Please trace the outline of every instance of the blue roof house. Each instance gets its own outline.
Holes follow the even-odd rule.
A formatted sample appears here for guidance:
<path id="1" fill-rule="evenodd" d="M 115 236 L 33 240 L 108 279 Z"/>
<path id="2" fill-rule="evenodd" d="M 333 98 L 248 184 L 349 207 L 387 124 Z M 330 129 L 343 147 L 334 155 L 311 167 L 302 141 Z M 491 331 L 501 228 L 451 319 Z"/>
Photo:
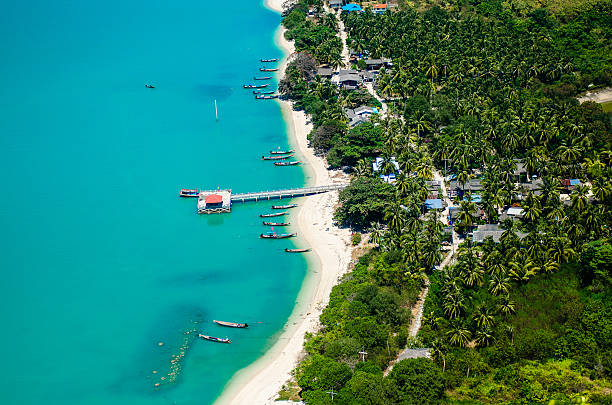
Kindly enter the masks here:
<path id="1" fill-rule="evenodd" d="M 350 3 L 342 7 L 342 10 L 348 12 L 361 12 L 362 10 L 362 9 L 358 4 Z"/>
<path id="2" fill-rule="evenodd" d="M 426 199 L 424 203 L 426 209 L 443 209 L 442 199 Z"/>

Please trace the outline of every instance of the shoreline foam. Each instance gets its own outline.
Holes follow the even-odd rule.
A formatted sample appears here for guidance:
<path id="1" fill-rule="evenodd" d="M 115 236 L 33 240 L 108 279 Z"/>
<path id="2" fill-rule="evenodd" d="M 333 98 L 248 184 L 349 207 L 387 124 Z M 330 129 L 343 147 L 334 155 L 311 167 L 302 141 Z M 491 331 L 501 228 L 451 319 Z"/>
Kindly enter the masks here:
<path id="1" fill-rule="evenodd" d="M 296 366 L 302 353 L 305 333 L 317 331 L 319 324 L 318 320 L 322 310 L 328 302 L 331 291 L 341 275 L 345 273 L 351 258 L 350 231 L 333 226 L 333 212 L 338 200 L 338 192 L 330 192 L 301 199 L 300 210 L 296 213 L 301 242 L 312 248 L 312 252 L 307 254 L 308 272 L 298 295 L 295 307 L 280 336 L 269 350 L 260 358 L 252 364 L 236 373 L 228 383 L 215 404 L 267 404 L 273 402 L 281 388 L 291 377 L 291 372 Z M 278 100 L 286 123 L 290 142 L 304 163 L 303 167 L 306 173 L 306 177 L 308 185 L 322 185 L 332 183 L 335 178 L 341 181 L 347 181 L 341 174 L 331 176 L 323 159 L 314 155 L 314 151 L 308 147 L 307 136 L 312 126 L 303 111 L 294 111 L 289 101 Z M 286 53 L 279 70 L 280 78 L 284 75 L 289 56 L 294 52 L 293 44 L 286 40 L 284 27 L 279 26 L 275 34 L 275 43 Z M 282 0 L 264 0 L 265 7 L 277 12 L 282 12 Z"/>

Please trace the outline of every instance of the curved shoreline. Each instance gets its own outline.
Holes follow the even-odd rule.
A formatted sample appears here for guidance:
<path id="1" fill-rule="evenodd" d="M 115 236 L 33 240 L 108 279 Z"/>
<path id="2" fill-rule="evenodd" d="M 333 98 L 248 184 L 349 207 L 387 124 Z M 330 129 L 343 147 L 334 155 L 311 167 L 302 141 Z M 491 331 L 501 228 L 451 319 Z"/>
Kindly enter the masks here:
<path id="1" fill-rule="evenodd" d="M 236 373 L 225 387 L 215 404 L 271 404 L 284 384 L 291 378 L 291 373 L 297 364 L 303 351 L 304 336 L 306 332 L 314 332 L 319 326 L 318 319 L 329 298 L 331 290 L 341 275 L 345 273 L 351 258 L 350 239 L 350 230 L 333 227 L 333 212 L 338 200 L 338 192 L 330 192 L 301 199 L 302 203 L 297 214 L 297 225 L 302 241 L 313 250 L 307 257 L 308 271 L 297 298 L 295 306 L 281 334 L 270 349 L 260 358 L 250 365 Z M 286 124 L 290 143 L 296 149 L 304 164 L 306 182 L 311 185 L 321 185 L 333 183 L 335 177 L 342 181 L 346 181 L 343 175 L 331 176 L 323 159 L 315 156 L 313 150 L 308 147 L 307 136 L 312 127 L 303 111 L 294 111 L 289 101 L 278 100 Z M 279 77 L 283 76 L 290 56 L 294 51 L 293 44 L 284 38 L 285 27 L 279 26 L 275 34 L 275 44 L 286 53 L 279 70 Z M 273 11 L 282 12 L 282 0 L 264 0 L 264 6 Z"/>

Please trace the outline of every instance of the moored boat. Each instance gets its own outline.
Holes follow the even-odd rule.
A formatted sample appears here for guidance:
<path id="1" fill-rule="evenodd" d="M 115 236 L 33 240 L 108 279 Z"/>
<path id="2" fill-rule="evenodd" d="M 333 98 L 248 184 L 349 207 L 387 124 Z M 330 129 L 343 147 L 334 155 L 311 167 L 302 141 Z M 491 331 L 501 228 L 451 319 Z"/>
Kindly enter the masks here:
<path id="1" fill-rule="evenodd" d="M 249 324 L 245 323 L 239 323 L 229 322 L 223 321 L 213 320 L 213 322 L 221 326 L 237 328 L 247 328 Z"/>
<path id="2" fill-rule="evenodd" d="M 285 252 L 292 253 L 297 253 L 310 252 L 311 250 L 310 248 L 292 249 L 284 248 Z"/>
<path id="3" fill-rule="evenodd" d="M 199 193 L 200 192 L 196 189 L 181 189 L 179 195 L 181 197 L 198 197 Z"/>
<path id="4" fill-rule="evenodd" d="M 263 225 L 270 226 L 287 226 L 291 224 L 289 223 L 273 222 L 269 222 L 263 221 Z"/>
<path id="5" fill-rule="evenodd" d="M 279 166 L 289 166 L 298 165 L 302 162 L 300 161 L 294 161 L 290 162 L 275 162 L 274 165 Z"/>
<path id="6" fill-rule="evenodd" d="M 255 98 L 261 100 L 276 99 L 280 96 L 276 95 L 256 95 Z"/>
<path id="7" fill-rule="evenodd" d="M 231 343 L 230 339 L 226 338 L 225 339 L 201 334 L 197 334 L 199 338 L 215 342 L 222 343 Z"/>
<path id="8" fill-rule="evenodd" d="M 271 62 L 276 62 L 280 59 L 276 58 L 272 58 L 274 59 L 260 59 L 260 61 L 264 63 Z"/>
<path id="9" fill-rule="evenodd" d="M 261 214 L 259 215 L 261 218 L 274 217 L 286 215 L 289 212 L 283 211 L 285 212 L 275 213 L 265 214 Z"/>
<path id="10" fill-rule="evenodd" d="M 265 76 L 261 77 L 254 77 L 254 80 L 267 80 L 271 79 L 271 76 Z"/>
<path id="11" fill-rule="evenodd" d="M 271 91 L 262 91 L 259 93 L 265 95 L 269 94 L 273 94 L 276 92 L 273 90 Z"/>
<path id="12" fill-rule="evenodd" d="M 290 204 L 286 205 L 274 205 L 273 204 L 272 209 L 285 209 L 294 208 L 298 206 L 297 204 Z"/>
<path id="13" fill-rule="evenodd" d="M 296 150 L 292 149 L 287 151 L 278 150 L 274 151 L 270 151 L 270 154 L 275 155 L 282 155 L 294 153 L 295 151 Z"/>
<path id="14" fill-rule="evenodd" d="M 293 156 L 291 153 L 290 155 L 280 156 L 262 156 L 262 160 L 282 160 L 291 158 Z"/>
<path id="15" fill-rule="evenodd" d="M 260 68 L 259 70 L 263 72 L 274 72 L 280 70 L 277 68 Z"/>
<path id="16" fill-rule="evenodd" d="M 254 89 L 260 88 L 264 88 L 270 86 L 270 83 L 266 83 L 266 84 L 257 85 L 253 84 L 243 85 L 243 88 L 247 89 L 251 89 L 256 88 Z"/>
<path id="17" fill-rule="evenodd" d="M 278 239 L 282 239 L 289 238 L 297 236 L 297 233 L 279 234 L 277 234 L 272 231 L 269 232 L 260 234 L 260 238 Z"/>

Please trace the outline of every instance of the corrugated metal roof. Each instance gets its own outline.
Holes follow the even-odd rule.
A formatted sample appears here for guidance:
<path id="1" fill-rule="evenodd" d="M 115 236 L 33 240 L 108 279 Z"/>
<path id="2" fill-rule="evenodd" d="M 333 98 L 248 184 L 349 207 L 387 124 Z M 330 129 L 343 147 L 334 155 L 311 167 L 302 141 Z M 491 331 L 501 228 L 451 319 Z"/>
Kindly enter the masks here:
<path id="1" fill-rule="evenodd" d="M 224 198 L 220 195 L 216 194 L 212 194 L 205 197 L 205 203 L 208 204 L 215 204 L 222 203 L 223 199 Z"/>

